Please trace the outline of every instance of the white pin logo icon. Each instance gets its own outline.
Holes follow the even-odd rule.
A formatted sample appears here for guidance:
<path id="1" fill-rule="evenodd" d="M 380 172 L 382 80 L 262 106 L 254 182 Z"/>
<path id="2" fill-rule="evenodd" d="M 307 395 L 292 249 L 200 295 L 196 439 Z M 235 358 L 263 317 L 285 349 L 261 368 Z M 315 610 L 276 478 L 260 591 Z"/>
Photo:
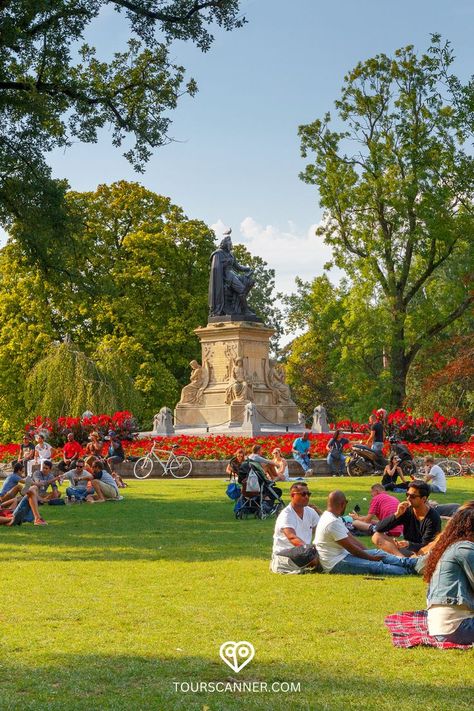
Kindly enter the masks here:
<path id="1" fill-rule="evenodd" d="M 222 659 L 234 672 L 239 673 L 253 658 L 255 654 L 255 650 L 252 644 L 246 641 L 241 641 L 237 642 L 231 641 L 227 641 L 221 645 L 219 653 Z"/>

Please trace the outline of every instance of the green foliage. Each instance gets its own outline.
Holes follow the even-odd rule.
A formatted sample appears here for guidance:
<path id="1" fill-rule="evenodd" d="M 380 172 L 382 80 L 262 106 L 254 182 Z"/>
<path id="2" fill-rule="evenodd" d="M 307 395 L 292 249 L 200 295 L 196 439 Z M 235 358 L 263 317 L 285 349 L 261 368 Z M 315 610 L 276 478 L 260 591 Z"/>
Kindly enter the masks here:
<path id="1" fill-rule="evenodd" d="M 474 163 L 466 142 L 470 138 L 471 120 L 472 82 L 464 86 L 450 72 L 453 56 L 449 44 L 441 45 L 439 36 L 434 36 L 429 52 L 418 57 L 411 46 L 396 51 L 392 58 L 382 54 L 357 65 L 347 76 L 336 108 L 344 130 L 337 132 L 330 129 L 330 115 L 300 128 L 303 156 L 312 155 L 312 161 L 301 176 L 304 181 L 317 186 L 325 220 L 318 233 L 334 250 L 334 263 L 348 274 L 351 292 L 345 305 L 345 324 L 350 334 L 356 312 L 360 315 L 356 336 L 345 343 L 346 362 L 380 358 L 383 342 L 388 369 L 390 388 L 385 405 L 392 409 L 404 403 L 409 372 L 426 347 L 466 314 L 472 304 Z M 367 306 L 361 311 L 360 284 Z M 383 382 L 380 395 L 386 392 Z"/>
<path id="2" fill-rule="evenodd" d="M 105 412 L 128 409 L 136 414 L 145 427 L 151 427 L 152 417 L 162 405 L 173 407 L 179 398 L 180 387 L 189 380 L 189 361 L 200 358 L 199 341 L 193 334 L 194 329 L 207 323 L 208 310 L 207 299 L 210 255 L 215 247 L 214 233 L 200 221 L 188 219 L 179 206 L 136 183 L 120 181 L 111 185 L 100 185 L 95 192 L 67 194 L 71 231 L 65 247 L 55 253 L 55 267 L 45 274 L 30 267 L 21 243 L 12 238 L 0 254 L 0 366 L 0 417 L 3 436 L 12 437 L 27 417 L 40 413 L 53 417 L 80 413 L 86 409 Z M 274 274 L 261 259 L 255 258 L 244 251 L 241 259 L 255 267 L 256 296 L 271 325 L 278 325 L 273 306 Z M 36 366 L 29 378 L 29 397 L 24 400 L 24 379 Z M 53 343 L 73 342 L 70 353 L 63 344 L 57 349 Z"/>
<path id="3" fill-rule="evenodd" d="M 0 2 L 0 223 L 8 228 L 14 219 L 17 223 L 17 237 L 22 237 L 36 263 L 49 262 L 50 242 L 59 245 L 67 232 L 67 217 L 64 213 L 64 183 L 53 180 L 45 157 L 53 148 L 67 147 L 74 141 L 94 143 L 101 128 L 109 126 L 113 145 L 119 147 L 126 143 L 127 148 L 124 154 L 136 170 L 142 170 L 153 149 L 169 142 L 170 111 L 176 108 L 180 96 L 186 93 L 194 96 L 197 88 L 193 79 L 185 80 L 185 69 L 170 59 L 170 44 L 174 39 L 194 42 L 204 51 L 208 51 L 213 39 L 209 27 L 215 24 L 229 30 L 242 26 L 245 20 L 239 13 L 238 0 L 219 0 L 215 2 L 188 0 L 81 0 L 72 3 L 65 0 L 18 0 L 8 3 Z M 130 27 L 131 36 L 122 51 L 115 52 L 109 61 L 99 60 L 95 48 L 85 44 L 84 36 L 94 25 L 101 10 L 110 8 L 125 15 Z"/>
<path id="4" fill-rule="evenodd" d="M 138 401 L 131 379 L 121 380 L 118 372 L 114 373 L 114 379 L 109 379 L 99 366 L 82 352 L 78 351 L 71 342 L 48 346 L 44 355 L 33 367 L 26 380 L 26 402 L 28 410 L 32 413 L 46 415 L 53 419 L 66 416 L 79 417 L 85 410 L 91 410 L 96 413 L 111 413 L 119 409 L 119 405 L 131 409 Z M 118 401 L 118 395 L 123 399 Z"/>

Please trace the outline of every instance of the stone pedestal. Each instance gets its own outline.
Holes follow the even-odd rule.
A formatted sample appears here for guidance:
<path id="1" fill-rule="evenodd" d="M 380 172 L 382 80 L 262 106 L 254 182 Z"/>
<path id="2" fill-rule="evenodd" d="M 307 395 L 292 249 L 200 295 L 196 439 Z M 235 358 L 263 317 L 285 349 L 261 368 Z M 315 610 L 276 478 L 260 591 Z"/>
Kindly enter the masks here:
<path id="1" fill-rule="evenodd" d="M 250 402 L 255 404 L 258 420 L 262 425 L 272 424 L 282 426 L 298 423 L 298 411 L 285 382 L 281 368 L 269 358 L 269 340 L 275 331 L 259 323 L 243 321 L 235 322 L 220 321 L 194 330 L 201 342 L 202 354 L 201 366 L 193 361 L 191 381 L 182 391 L 181 398 L 175 409 L 175 428 L 224 426 L 240 429 L 244 421 L 245 405 Z"/>

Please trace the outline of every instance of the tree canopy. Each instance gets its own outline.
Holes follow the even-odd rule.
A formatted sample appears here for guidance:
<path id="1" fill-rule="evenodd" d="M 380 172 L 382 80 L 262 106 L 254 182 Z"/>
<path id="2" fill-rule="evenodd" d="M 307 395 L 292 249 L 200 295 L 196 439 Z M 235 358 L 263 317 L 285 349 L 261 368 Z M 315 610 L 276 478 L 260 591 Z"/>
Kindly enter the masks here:
<path id="1" fill-rule="evenodd" d="M 12 435 L 25 419 L 36 414 L 77 416 L 94 405 L 83 405 L 90 396 L 95 403 L 114 402 L 117 409 L 132 409 L 145 426 L 150 426 L 152 417 L 163 404 L 172 408 L 179 398 L 180 387 L 189 380 L 189 361 L 200 358 L 199 342 L 192 330 L 207 323 L 208 313 L 207 299 L 210 255 L 215 248 L 215 234 L 202 222 L 190 219 L 169 198 L 158 195 L 134 182 L 120 181 L 111 185 L 100 185 L 95 192 L 67 192 L 70 231 L 65 247 L 54 252 L 55 268 L 47 272 L 31 267 L 21 243 L 15 239 L 15 225 L 7 245 L 0 252 L 0 429 Z M 273 318 L 274 287 L 273 274 L 264 261 L 253 257 L 239 245 L 241 260 L 254 266 L 257 284 L 254 288 L 256 303 L 265 306 L 263 318 Z M 82 373 L 82 384 L 76 394 L 63 384 L 76 380 L 76 373 Z M 58 367 L 62 357 L 65 367 Z"/>
<path id="2" fill-rule="evenodd" d="M 317 187 L 324 212 L 323 224 L 316 233 L 333 247 L 334 262 L 348 277 L 354 304 L 366 303 L 365 313 L 377 316 L 371 323 L 361 317 L 359 333 L 352 345 L 354 355 L 383 334 L 383 346 L 390 387 L 385 403 L 386 407 L 400 407 L 405 400 L 410 371 L 425 349 L 468 313 L 473 301 L 472 283 L 474 247 L 474 163 L 471 147 L 473 83 L 464 85 L 449 71 L 454 59 L 449 43 L 442 44 L 439 36 L 433 36 L 429 51 L 419 57 L 412 46 L 397 50 L 393 57 L 382 54 L 359 64 L 346 76 L 340 99 L 336 103 L 340 130 L 331 130 L 331 114 L 299 129 L 303 156 L 312 158 L 301 178 Z M 345 323 L 350 325 L 350 308 L 346 312 Z"/>
<path id="3" fill-rule="evenodd" d="M 64 201 L 67 184 L 52 179 L 46 156 L 53 148 L 69 146 L 72 141 L 95 142 L 100 128 L 110 127 L 113 146 L 125 146 L 125 155 L 137 171 L 142 170 L 153 149 L 169 142 L 170 113 L 183 93 L 194 94 L 197 88 L 193 79 L 185 79 L 185 69 L 170 58 L 170 43 L 174 40 L 189 40 L 206 52 L 213 42 L 212 25 L 229 30 L 242 26 L 245 20 L 239 13 L 239 2 L 235 0 L 36 0 L 17 0 L 6 2 L 0 0 L 0 224 L 9 229 L 15 220 L 18 239 L 22 238 L 32 257 L 49 265 L 48 244 L 53 239 L 56 245 L 68 232 L 68 222 Z M 130 37 L 126 45 L 107 59 L 86 41 L 88 29 L 96 23 L 101 11 L 110 8 L 125 16 L 130 28 Z"/>

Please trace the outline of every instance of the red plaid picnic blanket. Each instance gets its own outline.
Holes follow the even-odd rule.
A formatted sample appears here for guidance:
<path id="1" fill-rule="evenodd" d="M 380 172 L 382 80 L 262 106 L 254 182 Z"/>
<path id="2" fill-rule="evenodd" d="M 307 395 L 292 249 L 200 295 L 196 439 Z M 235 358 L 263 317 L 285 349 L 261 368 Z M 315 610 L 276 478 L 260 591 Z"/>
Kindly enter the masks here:
<path id="1" fill-rule="evenodd" d="M 397 613 L 390 615 L 385 618 L 385 623 L 392 635 L 392 642 L 394 646 L 406 648 L 422 645 L 430 646 L 445 649 L 472 649 L 472 645 L 465 645 L 439 641 L 435 637 L 428 635 L 427 618 L 427 610 L 417 610 Z"/>

